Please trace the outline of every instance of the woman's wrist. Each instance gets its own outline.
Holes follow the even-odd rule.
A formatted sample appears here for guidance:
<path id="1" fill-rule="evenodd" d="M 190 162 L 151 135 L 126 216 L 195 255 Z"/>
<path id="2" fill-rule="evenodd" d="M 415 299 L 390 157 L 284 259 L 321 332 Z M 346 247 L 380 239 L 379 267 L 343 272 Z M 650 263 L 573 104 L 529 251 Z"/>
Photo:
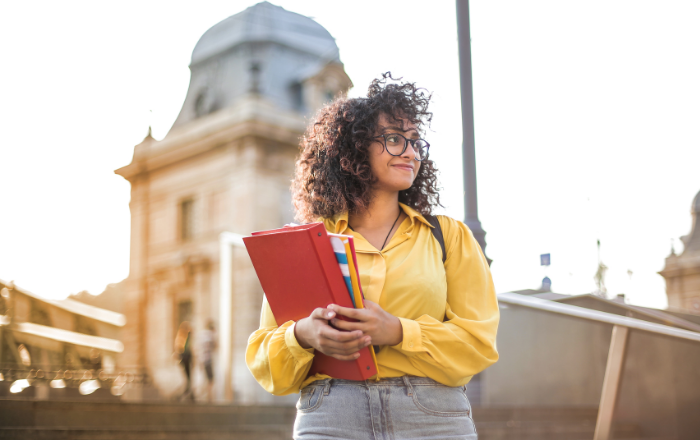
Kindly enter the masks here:
<path id="1" fill-rule="evenodd" d="M 306 322 L 310 318 L 304 318 L 294 323 L 294 335 L 298 343 L 301 347 L 305 349 L 312 348 L 311 343 L 310 345 L 304 335 L 306 326 Z"/>
<path id="2" fill-rule="evenodd" d="M 403 340 L 403 328 L 400 319 L 397 317 L 388 313 L 386 314 L 390 317 L 388 323 L 387 339 L 386 343 L 381 345 L 393 346 L 400 344 Z"/>
<path id="3" fill-rule="evenodd" d="M 401 343 L 403 340 L 403 327 L 401 323 L 401 321 L 398 317 L 394 317 L 395 321 L 396 329 L 396 336 L 395 343 L 392 345 L 397 345 Z"/>

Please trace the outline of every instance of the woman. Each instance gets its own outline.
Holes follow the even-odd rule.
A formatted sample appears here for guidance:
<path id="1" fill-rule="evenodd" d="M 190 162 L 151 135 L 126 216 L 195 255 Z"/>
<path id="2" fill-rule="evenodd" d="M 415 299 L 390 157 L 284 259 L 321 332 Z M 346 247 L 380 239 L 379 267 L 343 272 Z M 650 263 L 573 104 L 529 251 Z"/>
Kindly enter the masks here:
<path id="1" fill-rule="evenodd" d="M 495 342 L 499 311 L 488 264 L 467 226 L 446 216 L 438 216 L 446 247 L 446 260 L 425 216 L 439 203 L 435 165 L 428 158 L 429 144 L 420 137 L 433 116 L 427 109 L 430 97 L 411 83 L 394 83 L 389 73 L 371 83 L 367 98 L 338 99 L 322 109 L 305 134 L 292 188 L 299 221 L 323 221 L 328 232 L 354 235 L 361 282 L 366 300 L 364 309 L 348 309 L 333 304 L 314 310 L 309 317 L 277 326 L 268 304 L 264 301 L 260 327 L 249 339 L 246 360 L 253 375 L 266 390 L 278 396 L 301 391 L 294 431 L 294 439 L 419 439 L 423 438 L 477 439 L 465 388 L 471 377 L 498 360 Z M 345 361 L 359 357 L 358 349 L 375 345 L 380 379 L 361 382 L 334 379 L 321 375 L 306 377 L 316 350 Z M 350 322 L 338 319 L 339 314 L 358 321 Z"/>
<path id="2" fill-rule="evenodd" d="M 191 336 L 192 330 L 189 322 L 183 321 L 180 325 L 176 336 L 174 345 L 175 351 L 174 355 L 177 359 L 182 367 L 185 375 L 186 382 L 183 390 L 179 397 L 181 399 L 188 398 L 194 401 L 194 396 L 191 385 L 191 368 L 193 359 L 191 345 Z"/>

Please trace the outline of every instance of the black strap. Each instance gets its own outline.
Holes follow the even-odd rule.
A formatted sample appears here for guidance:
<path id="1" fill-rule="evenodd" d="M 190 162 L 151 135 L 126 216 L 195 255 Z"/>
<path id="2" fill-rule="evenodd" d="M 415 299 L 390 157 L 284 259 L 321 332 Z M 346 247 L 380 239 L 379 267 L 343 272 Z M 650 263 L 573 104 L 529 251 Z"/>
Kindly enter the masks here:
<path id="1" fill-rule="evenodd" d="M 441 247 L 442 253 L 442 261 L 444 265 L 446 258 L 446 252 L 445 243 L 440 224 L 436 216 L 430 215 L 425 215 L 426 220 L 433 226 L 432 232 L 434 237 L 439 243 Z"/>

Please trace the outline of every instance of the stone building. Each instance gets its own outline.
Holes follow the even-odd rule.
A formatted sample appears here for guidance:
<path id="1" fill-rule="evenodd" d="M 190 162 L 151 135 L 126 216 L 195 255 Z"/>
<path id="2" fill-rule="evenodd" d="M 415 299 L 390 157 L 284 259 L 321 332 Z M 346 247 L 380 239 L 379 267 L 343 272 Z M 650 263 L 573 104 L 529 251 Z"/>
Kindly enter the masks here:
<path id="1" fill-rule="evenodd" d="M 315 21 L 264 1 L 211 27 L 200 39 L 192 53 L 190 86 L 180 113 L 168 135 L 158 142 L 149 135 L 134 149 L 133 162 L 115 171 L 131 183 L 131 256 L 125 296 L 127 323 L 122 337 L 126 349 L 121 359 L 124 366 L 144 367 L 163 396 L 174 395 L 183 384 L 183 376 L 172 354 L 175 335 L 181 321 L 191 321 L 197 358 L 197 334 L 211 318 L 219 329 L 220 234 L 225 231 L 246 235 L 252 231 L 280 227 L 294 218 L 289 189 L 300 138 L 312 113 L 335 96 L 345 93 L 352 85 L 340 61 L 338 48 L 331 34 Z M 257 327 L 263 294 L 244 248 L 234 250 L 231 264 L 233 303 L 229 314 L 233 329 L 231 334 L 234 370 L 243 371 L 246 339 Z M 271 400 L 249 375 L 238 374 L 226 378 L 233 383 L 233 390 L 217 397 L 242 403 L 263 403 Z M 194 379 L 203 376 L 200 367 Z"/>
<path id="2" fill-rule="evenodd" d="M 700 313 L 700 191 L 695 197 L 691 206 L 692 226 L 689 234 L 680 238 L 684 245 L 683 251 L 679 256 L 674 251 L 667 257 L 664 269 L 659 272 L 665 279 L 669 308 L 691 311 L 695 313 Z"/>

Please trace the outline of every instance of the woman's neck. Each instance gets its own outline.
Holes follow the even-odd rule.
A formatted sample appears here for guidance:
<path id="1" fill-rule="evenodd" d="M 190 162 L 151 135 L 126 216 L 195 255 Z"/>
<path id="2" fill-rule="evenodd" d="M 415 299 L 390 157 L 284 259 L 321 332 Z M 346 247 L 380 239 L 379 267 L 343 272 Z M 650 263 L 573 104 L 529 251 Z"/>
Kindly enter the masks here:
<path id="1" fill-rule="evenodd" d="M 349 213 L 348 219 L 349 224 L 353 230 L 359 233 L 376 248 L 381 250 L 384 243 L 388 243 L 392 236 L 398 228 L 401 223 L 401 217 L 405 217 L 398 204 L 398 192 L 389 193 L 379 192 L 374 195 L 368 209 L 357 213 Z"/>

